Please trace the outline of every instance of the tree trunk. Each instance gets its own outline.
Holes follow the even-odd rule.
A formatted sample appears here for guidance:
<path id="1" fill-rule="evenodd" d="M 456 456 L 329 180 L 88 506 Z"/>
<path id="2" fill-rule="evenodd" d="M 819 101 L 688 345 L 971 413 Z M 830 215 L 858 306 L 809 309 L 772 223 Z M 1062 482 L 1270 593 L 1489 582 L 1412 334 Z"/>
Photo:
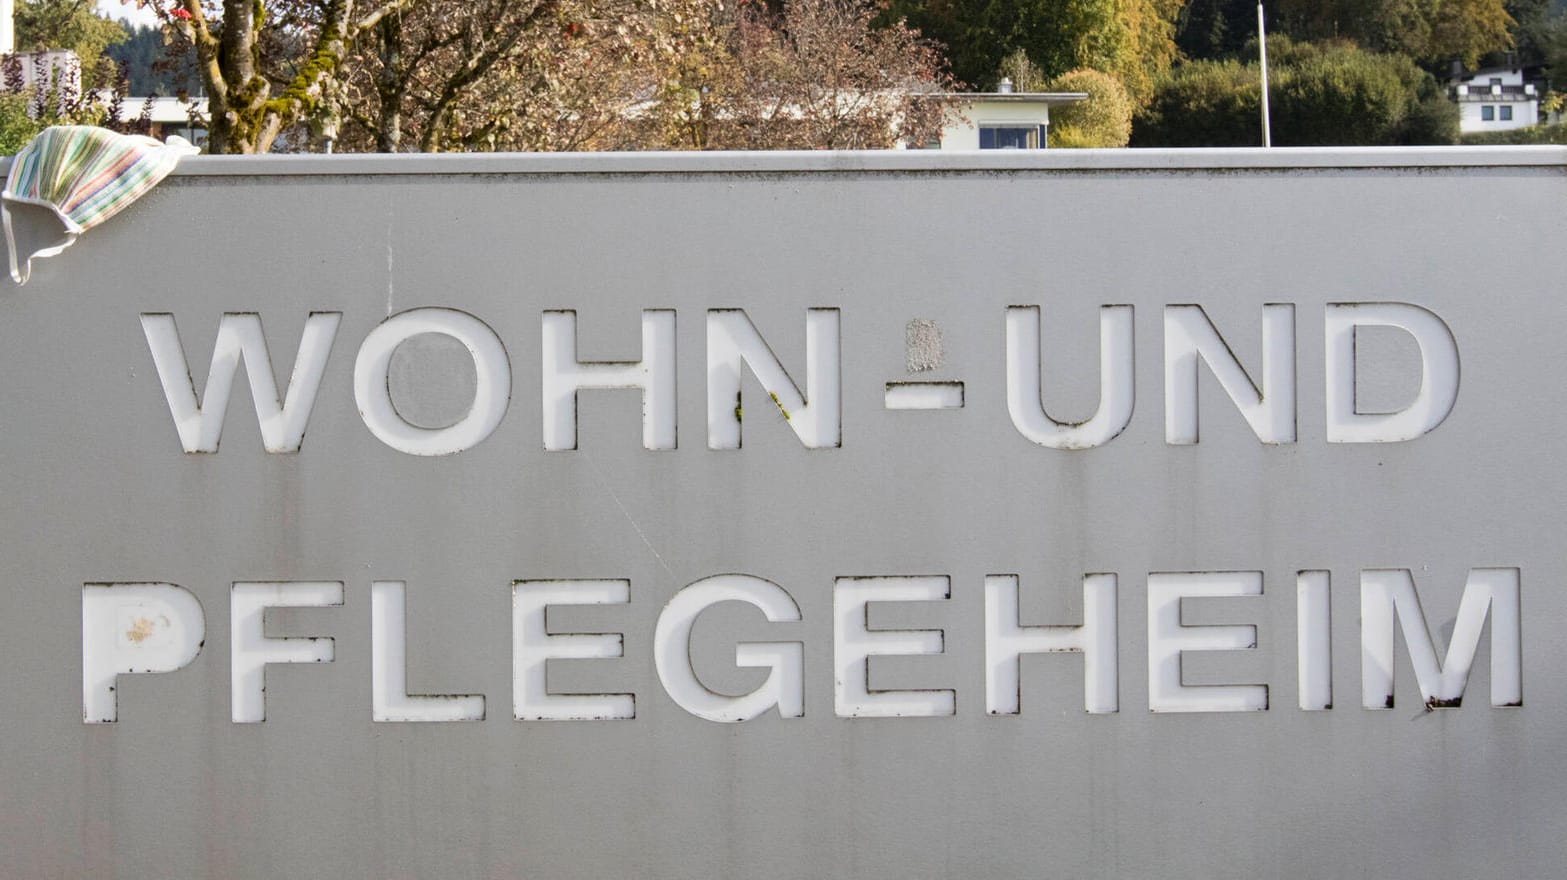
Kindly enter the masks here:
<path id="1" fill-rule="evenodd" d="M 402 133 L 402 102 L 407 85 L 402 58 L 404 40 L 400 15 L 388 15 L 377 24 L 377 36 L 381 66 L 377 76 L 376 87 L 378 102 L 377 125 L 374 133 L 377 152 L 394 153 L 399 151 Z"/>
<path id="2" fill-rule="evenodd" d="M 209 151 L 216 153 L 258 153 L 259 117 L 269 95 L 270 85 L 259 73 L 259 29 L 262 23 L 257 15 L 259 4 L 253 0 L 223 0 L 223 25 L 217 39 L 216 67 L 226 85 L 216 103 L 209 96 L 209 107 L 212 125 L 209 135 Z"/>
<path id="3" fill-rule="evenodd" d="M 214 153 L 266 153 L 282 130 L 306 117 L 322 99 L 326 84 L 335 74 L 346 49 L 353 0 L 331 0 L 325 5 L 319 31 L 310 55 L 279 96 L 271 96 L 271 85 L 261 71 L 260 34 L 266 19 L 265 0 L 223 0 L 223 18 L 214 35 L 198 0 L 181 0 L 181 7 L 188 15 L 178 23 L 196 47 L 203 82 L 208 92 L 210 125 L 208 151 Z M 362 22 L 367 27 L 409 0 L 393 0 Z"/>

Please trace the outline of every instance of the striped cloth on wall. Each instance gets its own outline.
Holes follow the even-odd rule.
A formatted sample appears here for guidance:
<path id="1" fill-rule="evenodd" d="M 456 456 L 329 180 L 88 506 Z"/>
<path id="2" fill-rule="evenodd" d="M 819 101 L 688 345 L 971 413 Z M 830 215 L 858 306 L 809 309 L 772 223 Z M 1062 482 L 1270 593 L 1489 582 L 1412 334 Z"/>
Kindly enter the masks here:
<path id="1" fill-rule="evenodd" d="M 72 244 L 81 233 L 113 216 L 160 182 L 183 157 L 200 151 L 182 138 L 171 136 L 165 144 L 146 136 L 120 134 L 93 126 L 55 126 L 42 131 L 14 157 L 0 202 L 0 212 L 9 251 L 11 277 L 19 286 L 29 279 L 32 259 L 56 255 Z M 14 202 L 50 208 L 64 226 L 62 239 L 24 255 L 18 254 L 9 206 Z"/>

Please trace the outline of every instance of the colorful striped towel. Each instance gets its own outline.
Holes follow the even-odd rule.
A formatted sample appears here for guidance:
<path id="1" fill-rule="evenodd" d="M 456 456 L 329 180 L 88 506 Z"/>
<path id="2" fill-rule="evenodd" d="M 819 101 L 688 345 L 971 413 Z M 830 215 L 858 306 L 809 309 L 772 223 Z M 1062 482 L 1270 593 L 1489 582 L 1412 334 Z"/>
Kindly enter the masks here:
<path id="1" fill-rule="evenodd" d="M 72 244 L 82 232 L 108 219 L 141 196 L 171 172 L 180 159 L 200 151 L 181 137 L 171 136 L 165 144 L 146 136 L 120 134 L 92 126 L 58 126 L 45 129 L 14 156 L 4 191 L 0 195 L 0 213 L 9 250 L 11 278 L 20 286 L 29 279 L 32 259 L 56 255 Z M 50 208 L 64 225 L 65 235 L 60 242 L 25 255 L 19 263 L 9 207 L 11 201 Z"/>

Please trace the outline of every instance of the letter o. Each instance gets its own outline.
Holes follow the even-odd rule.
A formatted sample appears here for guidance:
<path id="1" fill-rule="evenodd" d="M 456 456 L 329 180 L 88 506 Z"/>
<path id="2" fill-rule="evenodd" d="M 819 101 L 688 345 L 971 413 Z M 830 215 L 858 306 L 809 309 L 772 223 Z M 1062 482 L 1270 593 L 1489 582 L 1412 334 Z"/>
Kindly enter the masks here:
<path id="1" fill-rule="evenodd" d="M 429 307 L 409 310 L 389 317 L 370 332 L 361 345 L 354 368 L 354 395 L 362 420 L 373 435 L 391 448 L 409 454 L 430 456 L 451 454 L 469 449 L 486 439 L 500 425 L 509 404 L 511 388 L 511 368 L 505 348 L 493 329 L 473 315 L 453 309 Z M 389 371 L 392 354 L 403 341 L 426 332 L 449 336 L 464 345 L 472 357 L 476 376 L 475 398 L 468 415 L 452 425 L 434 429 L 418 427 L 405 421 L 393 406 L 389 385 Z"/>

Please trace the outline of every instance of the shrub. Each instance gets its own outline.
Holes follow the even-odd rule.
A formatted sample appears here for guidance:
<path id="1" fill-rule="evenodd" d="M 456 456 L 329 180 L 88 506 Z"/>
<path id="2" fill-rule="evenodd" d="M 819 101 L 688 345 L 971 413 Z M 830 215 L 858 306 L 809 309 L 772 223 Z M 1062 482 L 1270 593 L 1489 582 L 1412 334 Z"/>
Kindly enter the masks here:
<path id="1" fill-rule="evenodd" d="M 1232 61 L 1205 61 L 1189 62 L 1175 69 L 1170 76 L 1157 84 L 1151 103 L 1134 120 L 1131 142 L 1132 146 L 1210 147 L 1261 146 L 1260 85 L 1257 68 Z"/>
<path id="2" fill-rule="evenodd" d="M 1069 71 L 1051 81 L 1048 87 L 1049 91 L 1084 92 L 1089 96 L 1086 101 L 1064 106 L 1052 112 L 1048 146 L 1053 147 L 1084 148 L 1127 146 L 1131 131 L 1133 106 L 1127 91 L 1116 78 L 1100 71 L 1085 68 Z"/>
<path id="3" fill-rule="evenodd" d="M 1466 145 L 1567 145 L 1567 124 L 1538 125 L 1502 131 L 1469 133 L 1462 135 L 1461 142 Z"/>
<path id="4" fill-rule="evenodd" d="M 1270 111 L 1274 144 L 1283 146 L 1430 144 L 1449 144 L 1457 142 L 1458 112 L 1433 77 L 1402 56 L 1371 53 L 1342 42 L 1300 43 L 1270 37 Z M 1260 146 L 1260 71 L 1256 64 L 1202 61 L 1182 65 L 1158 85 L 1150 107 L 1136 118 L 1132 143 L 1138 146 Z"/>

